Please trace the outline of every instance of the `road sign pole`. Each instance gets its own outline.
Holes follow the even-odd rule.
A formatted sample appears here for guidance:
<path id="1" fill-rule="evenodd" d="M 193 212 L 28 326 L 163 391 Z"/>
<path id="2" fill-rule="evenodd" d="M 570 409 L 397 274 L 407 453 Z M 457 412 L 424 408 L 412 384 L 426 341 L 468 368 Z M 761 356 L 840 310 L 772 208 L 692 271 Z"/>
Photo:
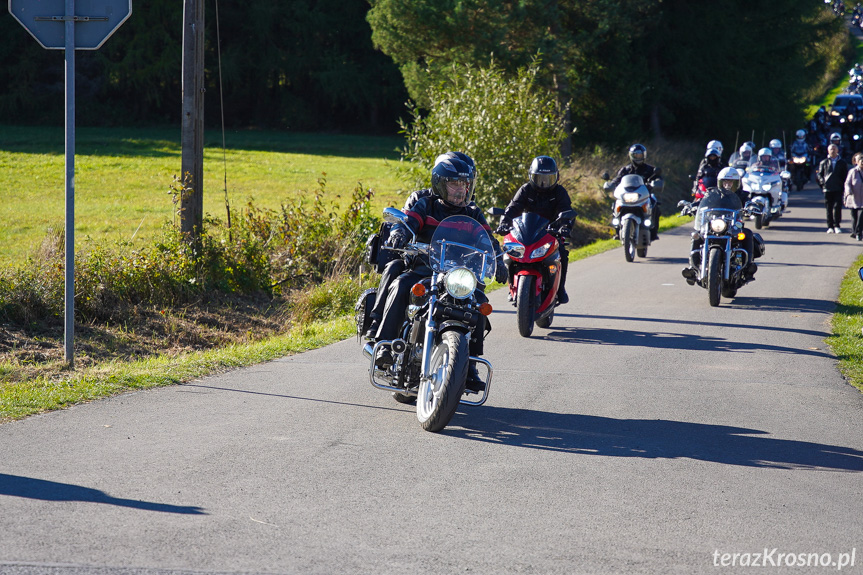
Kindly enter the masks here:
<path id="1" fill-rule="evenodd" d="M 65 360 L 69 365 L 73 365 L 74 357 L 74 217 L 75 133 L 75 0 L 65 0 L 65 97 L 66 101 L 65 120 L 65 319 L 64 338 Z"/>

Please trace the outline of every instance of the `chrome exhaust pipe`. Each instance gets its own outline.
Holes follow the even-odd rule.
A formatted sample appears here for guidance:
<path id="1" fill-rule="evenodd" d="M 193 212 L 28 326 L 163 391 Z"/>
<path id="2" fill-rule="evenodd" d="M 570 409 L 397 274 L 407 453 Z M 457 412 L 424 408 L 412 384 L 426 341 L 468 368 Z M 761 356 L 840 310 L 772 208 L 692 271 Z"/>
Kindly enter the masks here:
<path id="1" fill-rule="evenodd" d="M 374 353 L 374 347 L 372 343 L 367 342 L 363 346 L 362 350 L 363 354 L 367 359 L 372 360 Z"/>

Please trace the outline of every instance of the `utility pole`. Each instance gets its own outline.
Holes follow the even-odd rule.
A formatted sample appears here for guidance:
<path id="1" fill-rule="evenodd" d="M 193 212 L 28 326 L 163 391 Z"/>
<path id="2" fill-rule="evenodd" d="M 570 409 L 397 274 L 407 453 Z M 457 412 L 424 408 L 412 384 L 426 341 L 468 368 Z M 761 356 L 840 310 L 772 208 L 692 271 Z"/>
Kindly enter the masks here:
<path id="1" fill-rule="evenodd" d="M 202 230 L 203 212 L 203 150 L 204 126 L 204 0 L 184 0 L 182 75 L 182 154 L 181 164 L 182 178 L 184 190 L 181 197 L 181 231 L 190 234 L 194 241 L 198 239 Z"/>

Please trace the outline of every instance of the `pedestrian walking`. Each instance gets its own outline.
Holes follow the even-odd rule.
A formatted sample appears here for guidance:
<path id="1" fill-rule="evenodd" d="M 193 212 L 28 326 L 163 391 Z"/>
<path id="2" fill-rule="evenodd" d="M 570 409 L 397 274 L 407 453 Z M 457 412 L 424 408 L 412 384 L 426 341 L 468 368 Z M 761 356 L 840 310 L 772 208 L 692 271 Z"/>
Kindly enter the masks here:
<path id="1" fill-rule="evenodd" d="M 817 180 L 824 194 L 827 217 L 827 233 L 841 233 L 842 201 L 845 189 L 845 181 L 848 175 L 848 165 L 839 155 L 839 147 L 831 143 L 828 147 L 828 157 L 821 162 L 818 169 Z"/>
<path id="2" fill-rule="evenodd" d="M 852 220 L 851 236 L 859 241 L 863 241 L 863 153 L 856 153 L 853 158 L 854 167 L 849 172 L 845 182 L 843 201 L 844 206 L 850 209 Z"/>

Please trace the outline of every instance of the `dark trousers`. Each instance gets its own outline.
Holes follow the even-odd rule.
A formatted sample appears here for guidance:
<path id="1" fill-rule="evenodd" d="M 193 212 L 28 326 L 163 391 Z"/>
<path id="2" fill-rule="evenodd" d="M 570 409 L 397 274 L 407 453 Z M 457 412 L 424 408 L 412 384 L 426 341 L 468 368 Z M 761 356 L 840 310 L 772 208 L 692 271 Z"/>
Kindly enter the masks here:
<path id="1" fill-rule="evenodd" d="M 384 268 L 376 295 L 375 303 L 371 311 L 370 316 L 373 320 L 379 321 L 383 317 L 388 291 L 393 282 L 400 275 L 406 270 L 406 264 L 401 258 L 390 261 Z"/>
<path id="2" fill-rule="evenodd" d="M 857 236 L 863 236 L 863 208 L 850 208 L 852 220 L 852 231 L 851 233 Z"/>
<path id="3" fill-rule="evenodd" d="M 827 216 L 827 223 L 828 229 L 841 226 L 842 210 L 843 191 L 825 191 L 824 194 L 825 204 Z"/>

